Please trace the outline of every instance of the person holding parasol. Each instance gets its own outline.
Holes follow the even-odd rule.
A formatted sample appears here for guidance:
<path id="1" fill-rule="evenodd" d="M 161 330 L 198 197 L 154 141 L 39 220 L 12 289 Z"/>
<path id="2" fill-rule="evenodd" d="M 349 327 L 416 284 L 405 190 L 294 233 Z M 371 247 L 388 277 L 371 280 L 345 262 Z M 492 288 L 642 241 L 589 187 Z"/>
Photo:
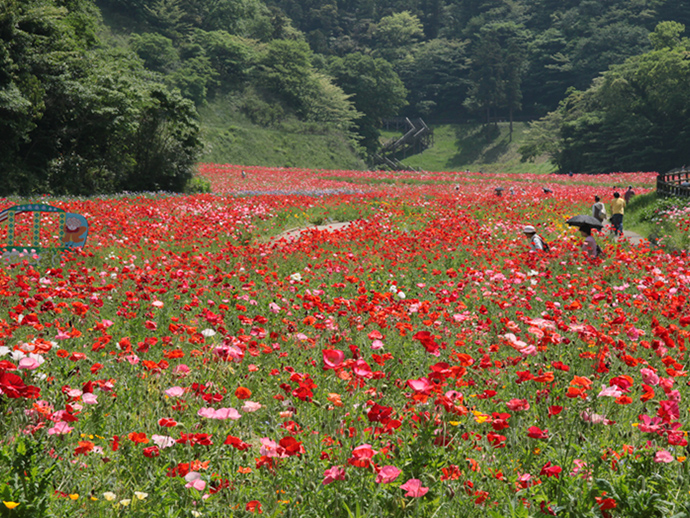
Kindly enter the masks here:
<path id="1" fill-rule="evenodd" d="M 599 230 L 603 227 L 603 223 L 593 216 L 587 215 L 580 215 L 569 219 L 566 223 L 569 225 L 578 227 L 584 239 L 581 250 L 586 253 L 589 258 L 594 258 L 599 257 L 603 252 L 592 235 L 592 229 L 596 228 Z"/>

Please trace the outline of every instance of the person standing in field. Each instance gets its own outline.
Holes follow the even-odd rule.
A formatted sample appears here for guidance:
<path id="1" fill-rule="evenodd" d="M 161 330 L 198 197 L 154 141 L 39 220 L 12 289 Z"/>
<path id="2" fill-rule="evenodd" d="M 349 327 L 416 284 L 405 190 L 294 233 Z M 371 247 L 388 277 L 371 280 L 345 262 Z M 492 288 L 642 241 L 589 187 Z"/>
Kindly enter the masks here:
<path id="1" fill-rule="evenodd" d="M 598 220 L 603 223 L 607 217 L 606 208 L 603 202 L 601 202 L 599 196 L 594 196 L 595 202 L 592 208 L 592 216 Z"/>
<path id="2" fill-rule="evenodd" d="M 623 236 L 623 220 L 626 203 L 625 200 L 621 197 L 619 192 L 614 192 L 614 199 L 611 205 L 611 212 L 612 214 L 610 220 L 613 226 L 614 234 L 618 236 Z"/>
<path id="3" fill-rule="evenodd" d="M 633 190 L 632 186 L 628 186 L 628 189 L 625 191 L 624 196 L 624 200 L 626 204 L 626 205 L 630 203 L 631 198 L 636 194 Z"/>

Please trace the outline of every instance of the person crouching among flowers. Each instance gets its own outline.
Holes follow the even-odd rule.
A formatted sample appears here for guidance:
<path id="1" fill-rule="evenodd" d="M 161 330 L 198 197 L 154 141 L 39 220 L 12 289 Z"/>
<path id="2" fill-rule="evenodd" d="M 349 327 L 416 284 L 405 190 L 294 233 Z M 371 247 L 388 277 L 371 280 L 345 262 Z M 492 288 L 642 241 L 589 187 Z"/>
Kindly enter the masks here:
<path id="1" fill-rule="evenodd" d="M 533 251 L 545 251 L 545 247 L 543 239 L 536 233 L 536 229 L 531 225 L 527 225 L 523 227 L 523 233 L 529 241 L 530 245 L 530 249 Z"/>

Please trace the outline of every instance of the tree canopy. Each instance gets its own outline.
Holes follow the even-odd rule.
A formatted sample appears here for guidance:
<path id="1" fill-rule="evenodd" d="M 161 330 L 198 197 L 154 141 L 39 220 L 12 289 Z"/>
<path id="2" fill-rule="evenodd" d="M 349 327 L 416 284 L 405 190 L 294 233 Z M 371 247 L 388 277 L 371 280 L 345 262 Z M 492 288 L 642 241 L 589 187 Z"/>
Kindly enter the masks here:
<path id="1" fill-rule="evenodd" d="M 69 8 L 55 3 L 32 0 L 8 0 L 0 10 L 0 58 L 3 63 L 0 83 L 0 167 L 3 171 L 3 181 L 0 185 L 1 194 L 61 193 L 88 194 L 128 189 L 149 190 L 181 190 L 191 176 L 199 144 L 196 114 L 191 103 L 162 85 L 145 78 L 147 72 L 132 55 L 98 47 L 96 34 L 98 21 L 92 4 L 86 1 L 72 1 Z"/>
<path id="2" fill-rule="evenodd" d="M 543 150 L 548 149 L 561 170 L 595 174 L 621 170 L 669 170 L 687 162 L 687 143 L 690 136 L 690 40 L 679 37 L 685 27 L 677 23 L 667 22 L 658 25 L 650 37 L 654 49 L 612 67 L 598 78 L 585 91 L 573 90 L 554 113 L 535 126 L 537 130 L 523 150 L 523 157 L 528 158 Z M 538 130 L 551 121 L 556 138 Z"/>

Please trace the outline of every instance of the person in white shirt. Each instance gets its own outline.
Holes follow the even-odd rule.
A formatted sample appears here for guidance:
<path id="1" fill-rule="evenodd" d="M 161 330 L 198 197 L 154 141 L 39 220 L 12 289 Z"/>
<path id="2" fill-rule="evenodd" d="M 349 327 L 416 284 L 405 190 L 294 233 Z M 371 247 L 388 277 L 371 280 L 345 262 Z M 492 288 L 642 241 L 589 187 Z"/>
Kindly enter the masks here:
<path id="1" fill-rule="evenodd" d="M 607 217 L 606 208 L 603 202 L 601 202 L 599 196 L 594 196 L 595 202 L 592 208 L 592 216 L 598 220 L 603 223 Z"/>

